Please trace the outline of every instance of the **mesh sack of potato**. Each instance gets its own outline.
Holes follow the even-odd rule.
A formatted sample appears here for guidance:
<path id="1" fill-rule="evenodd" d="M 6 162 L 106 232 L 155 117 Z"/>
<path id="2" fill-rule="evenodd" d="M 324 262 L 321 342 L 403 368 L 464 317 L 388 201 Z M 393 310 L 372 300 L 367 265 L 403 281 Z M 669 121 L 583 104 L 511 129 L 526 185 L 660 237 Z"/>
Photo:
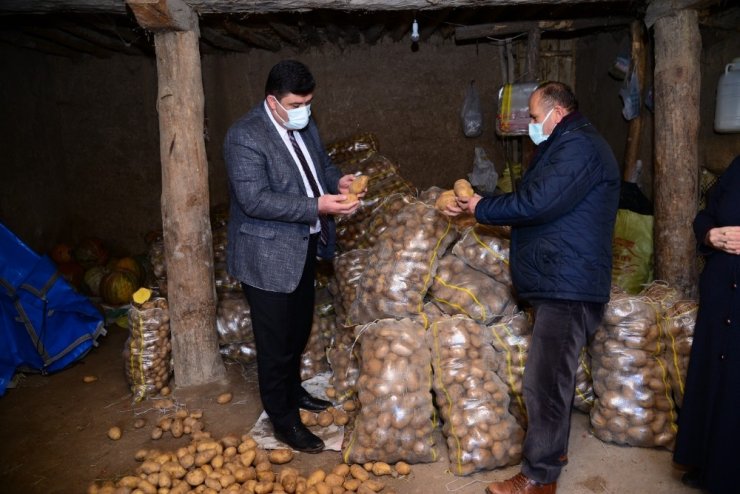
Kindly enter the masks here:
<path id="1" fill-rule="evenodd" d="M 489 324 L 499 319 L 504 315 L 513 313 L 516 306 L 512 298 L 509 286 L 500 283 L 485 274 L 470 267 L 459 258 L 453 255 L 447 255 L 440 259 L 432 284 L 428 292 L 429 297 L 446 313 L 451 315 L 461 314 L 483 324 Z"/>
<path id="2" fill-rule="evenodd" d="M 360 346 L 360 372 L 357 382 L 357 390 L 360 407 L 351 436 L 342 454 L 346 463 L 363 463 L 371 461 L 420 463 L 436 461 L 437 455 L 433 437 L 434 425 L 432 418 L 435 412 L 431 391 L 432 372 L 430 351 L 423 326 L 419 322 L 408 318 L 400 319 L 383 319 L 359 328 L 358 339 Z"/>
<path id="3" fill-rule="evenodd" d="M 248 364 L 256 360 L 256 347 L 254 342 L 247 342 L 245 343 L 238 342 L 234 343 L 231 343 L 219 346 L 219 353 L 224 359 L 243 364 Z"/>
<path id="4" fill-rule="evenodd" d="M 693 342 L 694 330 L 698 308 L 697 302 L 689 300 L 675 302 L 665 313 L 661 321 L 664 344 L 664 360 L 668 368 L 673 396 L 676 403 L 680 408 L 683 402 L 685 383 L 691 349 Z"/>
<path id="5" fill-rule="evenodd" d="M 384 198 L 373 210 L 367 221 L 364 231 L 364 236 L 360 241 L 360 245 L 364 248 L 368 248 L 375 245 L 380 235 L 385 231 L 402 208 L 414 200 L 411 195 L 404 193 L 393 193 Z"/>
<path id="6" fill-rule="evenodd" d="M 677 289 L 670 286 L 667 282 L 656 280 L 645 286 L 639 295 L 643 296 L 648 299 L 654 304 L 658 306 L 660 311 L 664 312 L 671 307 L 681 299 L 681 295 Z"/>
<path id="7" fill-rule="evenodd" d="M 241 283 L 235 278 L 228 274 L 226 262 L 227 230 L 226 226 L 224 225 L 213 229 L 212 240 L 213 245 L 215 286 L 218 293 L 231 292 L 242 292 Z"/>
<path id="8" fill-rule="evenodd" d="M 496 360 L 495 372 L 507 386 L 510 398 L 510 411 L 522 427 L 527 428 L 527 414 L 523 394 L 523 376 L 532 334 L 532 319 L 526 311 L 520 311 L 488 326 L 491 336 L 491 343 L 499 356 Z"/>
<path id="9" fill-rule="evenodd" d="M 302 380 L 307 380 L 323 372 L 329 371 L 330 367 L 327 358 L 327 349 L 330 345 L 331 338 L 335 325 L 335 318 L 333 304 L 328 290 L 324 288 L 317 291 L 312 327 L 306 347 L 301 357 L 300 375 Z"/>
<path id="10" fill-rule="evenodd" d="M 129 335 L 124 347 L 123 356 L 126 377 L 135 401 L 137 402 L 158 394 L 160 390 L 168 384 L 172 370 L 171 359 L 171 346 L 168 303 L 166 299 L 160 297 L 148 300 L 140 304 L 133 303 L 128 312 L 128 319 Z"/>
<path id="11" fill-rule="evenodd" d="M 158 291 L 161 296 L 167 296 L 167 272 L 164 251 L 164 242 L 162 236 L 160 235 L 151 241 L 148 247 L 147 255 L 152 267 L 152 271 L 158 287 Z"/>
<path id="12" fill-rule="evenodd" d="M 234 343 L 249 343 L 254 347 L 254 336 L 251 321 L 250 312 L 250 308 L 243 293 L 233 293 L 222 293 L 218 299 L 217 308 L 216 328 L 218 333 L 219 345 L 224 345 Z"/>
<path id="13" fill-rule="evenodd" d="M 429 332 L 431 341 L 434 376 L 433 385 L 435 400 L 443 422 L 443 434 L 447 441 L 450 469 L 455 475 L 467 475 L 480 470 L 487 470 L 518 463 L 521 457 L 524 431 L 509 411 L 509 398 L 506 386 L 492 369 L 496 367 L 494 350 L 490 343 L 490 336 L 486 327 L 463 315 L 440 319 L 433 323 Z"/>
<path id="14" fill-rule="evenodd" d="M 372 133 L 361 133 L 340 139 L 330 144 L 326 148 L 326 152 L 335 164 L 341 168 L 347 167 L 348 168 L 366 159 L 379 150 L 379 145 L 377 137 Z"/>
<path id="15" fill-rule="evenodd" d="M 576 372 L 575 385 L 575 393 L 573 406 L 580 411 L 585 413 L 589 413 L 594 403 L 595 397 L 593 387 L 593 383 L 591 371 L 591 358 L 588 352 L 588 347 L 583 347 L 579 356 L 579 364 Z"/>
<path id="16" fill-rule="evenodd" d="M 410 317 L 417 316 L 422 312 L 424 297 L 432 282 L 438 261 L 456 237 L 456 233 L 446 216 L 424 203 L 415 201 L 404 206 L 380 236 L 377 243 L 371 250 L 365 270 L 357 288 L 357 295 L 348 315 L 348 325 L 361 324 L 388 317 Z"/>
<path id="17" fill-rule="evenodd" d="M 345 316 L 349 310 L 356 297 L 356 289 L 363 272 L 364 272 L 369 254 L 369 250 L 365 249 L 356 249 L 338 255 L 333 259 L 334 267 L 334 280 L 336 287 L 334 290 L 335 299 L 338 298 L 342 309 Z"/>
<path id="18" fill-rule="evenodd" d="M 341 326 L 337 326 L 336 331 L 332 339 L 330 348 L 327 351 L 327 357 L 331 370 L 331 374 L 329 380 L 329 384 L 334 388 L 337 399 L 341 401 L 349 399 L 355 395 L 356 391 L 356 384 L 359 373 L 359 363 L 356 353 L 358 349 L 355 345 L 354 327 L 348 328 Z"/>
<path id="19" fill-rule="evenodd" d="M 452 253 L 461 259 L 469 266 L 488 275 L 503 284 L 511 285 L 511 276 L 509 264 L 509 248 L 510 242 L 507 230 L 501 227 L 494 227 L 486 225 L 475 225 L 464 232 L 461 237 L 452 248 Z"/>
<path id="20" fill-rule="evenodd" d="M 644 296 L 613 295 L 607 306 L 603 321 L 589 346 L 589 352 L 592 358 L 593 386 L 596 398 L 589 416 L 594 435 L 605 442 L 644 447 L 671 447 L 676 433 L 676 415 L 669 382 L 668 371 L 662 357 L 663 350 L 658 322 L 659 308 Z"/>

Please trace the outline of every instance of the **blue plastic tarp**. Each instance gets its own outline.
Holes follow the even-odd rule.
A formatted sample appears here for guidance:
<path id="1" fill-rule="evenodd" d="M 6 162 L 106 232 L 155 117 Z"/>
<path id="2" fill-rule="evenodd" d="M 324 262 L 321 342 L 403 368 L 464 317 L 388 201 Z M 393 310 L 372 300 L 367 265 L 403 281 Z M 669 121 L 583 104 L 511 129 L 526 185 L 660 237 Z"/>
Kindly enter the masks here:
<path id="1" fill-rule="evenodd" d="M 0 222 L 0 397 L 4 392 L 16 371 L 50 373 L 63 369 L 86 354 L 96 343 L 97 338 L 105 332 L 103 315 L 86 297 L 76 292 L 60 275 L 53 261 L 46 256 L 40 256 L 28 247 Z"/>

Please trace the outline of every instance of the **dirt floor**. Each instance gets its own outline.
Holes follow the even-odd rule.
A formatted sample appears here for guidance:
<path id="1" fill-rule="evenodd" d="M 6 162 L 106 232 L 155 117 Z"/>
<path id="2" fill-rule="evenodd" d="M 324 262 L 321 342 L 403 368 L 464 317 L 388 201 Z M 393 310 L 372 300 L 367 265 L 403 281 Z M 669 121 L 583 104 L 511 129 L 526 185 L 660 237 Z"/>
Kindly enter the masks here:
<path id="1" fill-rule="evenodd" d="M 158 448 L 165 451 L 172 451 L 189 443 L 189 436 L 151 440 L 150 433 L 160 414 L 148 401 L 134 405 L 124 375 L 121 353 L 127 334 L 125 330 L 113 325 L 94 348 L 82 361 L 52 376 L 26 375 L 0 399 L 0 493 L 53 494 L 84 493 L 94 480 L 113 479 L 133 472 L 137 465 L 133 453 L 142 448 Z M 681 472 L 672 466 L 670 451 L 622 447 L 603 443 L 588 432 L 588 415 L 574 411 L 570 443 L 570 462 L 560 479 L 557 492 L 579 494 L 599 493 L 612 494 L 676 494 L 696 492 L 683 486 L 679 480 Z M 228 375 L 225 382 L 196 389 L 174 389 L 173 397 L 191 410 L 202 409 L 207 430 L 216 438 L 232 433 L 242 435 L 252 427 L 261 412 L 254 368 L 244 370 L 240 365 L 227 365 Z M 449 472 L 444 442 L 438 432 L 438 443 L 442 459 L 434 463 L 413 466 L 411 475 L 405 478 L 382 477 L 388 489 L 400 494 L 457 493 L 482 493 L 487 482 L 505 478 L 517 472 L 518 467 L 482 472 L 466 477 L 456 477 Z M 325 452 L 318 455 L 297 454 L 291 465 L 307 474 L 316 467 L 330 469 L 341 461 L 340 452 Z M 123 434 L 119 441 L 108 440 L 107 431 L 114 424 L 122 428 Z M 234 399 L 227 405 L 216 404 L 216 396 L 225 391 L 233 391 Z M 140 429 L 133 428 L 134 419 L 145 417 L 148 425 Z M 98 380 L 90 384 L 82 382 L 85 375 L 96 375 Z"/>

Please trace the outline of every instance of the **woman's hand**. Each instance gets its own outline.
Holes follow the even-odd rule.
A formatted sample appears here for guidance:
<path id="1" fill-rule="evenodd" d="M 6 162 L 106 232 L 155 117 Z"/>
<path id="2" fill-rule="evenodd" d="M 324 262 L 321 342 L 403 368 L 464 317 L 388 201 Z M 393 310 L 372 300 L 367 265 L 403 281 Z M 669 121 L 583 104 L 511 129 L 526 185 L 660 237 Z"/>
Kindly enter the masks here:
<path id="1" fill-rule="evenodd" d="M 705 243 L 714 248 L 728 253 L 737 255 L 740 254 L 740 226 L 730 226 L 726 227 L 719 227 L 710 229 L 705 238 Z"/>

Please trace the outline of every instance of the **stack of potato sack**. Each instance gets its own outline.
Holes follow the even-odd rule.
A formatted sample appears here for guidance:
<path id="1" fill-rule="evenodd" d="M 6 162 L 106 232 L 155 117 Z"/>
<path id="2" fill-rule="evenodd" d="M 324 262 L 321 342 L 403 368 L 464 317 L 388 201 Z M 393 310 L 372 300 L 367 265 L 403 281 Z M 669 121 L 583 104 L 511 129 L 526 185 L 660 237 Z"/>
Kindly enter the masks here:
<path id="1" fill-rule="evenodd" d="M 133 296 L 133 300 L 128 313 L 128 321 L 129 335 L 124 347 L 123 356 L 126 377 L 134 398 L 136 402 L 158 395 L 162 389 L 166 387 L 170 379 L 172 370 L 171 353 L 171 345 L 168 304 L 166 299 L 161 297 L 151 298 L 151 291 L 145 288 L 140 288 Z"/>
<path id="2" fill-rule="evenodd" d="M 677 430 L 675 422 L 677 418 L 671 391 L 668 372 L 664 360 L 664 346 L 659 323 L 662 308 L 650 298 L 642 294 L 634 296 L 623 293 L 612 293 L 602 324 L 597 331 L 589 349 L 592 358 L 593 384 L 596 399 L 590 415 L 594 434 L 604 441 L 627 445 L 647 447 L 671 447 Z"/>

